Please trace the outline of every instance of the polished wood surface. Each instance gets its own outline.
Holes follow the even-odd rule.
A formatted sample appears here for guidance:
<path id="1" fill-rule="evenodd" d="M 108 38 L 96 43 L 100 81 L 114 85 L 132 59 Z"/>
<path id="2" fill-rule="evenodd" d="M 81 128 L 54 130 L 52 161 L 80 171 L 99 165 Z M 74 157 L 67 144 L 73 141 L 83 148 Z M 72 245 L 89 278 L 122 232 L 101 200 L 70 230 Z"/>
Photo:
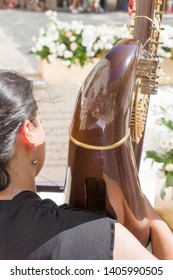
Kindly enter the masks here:
<path id="1" fill-rule="evenodd" d="M 149 228 L 143 196 L 140 186 L 134 153 L 130 136 L 121 144 L 117 148 L 112 148 L 113 144 L 117 143 L 128 134 L 130 125 L 130 118 L 132 98 L 135 75 L 137 63 L 141 46 L 140 42 L 132 39 L 124 39 L 117 44 L 94 68 L 87 77 L 80 89 L 76 103 L 73 117 L 70 128 L 70 134 L 79 144 L 69 141 L 68 168 L 65 191 L 66 195 L 66 201 L 72 205 L 78 207 L 86 208 L 90 205 L 99 205 L 104 206 L 104 192 L 105 194 L 105 211 L 112 217 L 117 217 L 118 221 L 124 225 L 139 239 L 142 244 L 146 245 L 149 237 Z M 96 201 L 92 201 L 88 203 L 88 193 L 87 186 L 88 182 L 93 185 L 93 189 L 98 187 L 101 191 L 93 191 L 93 197 Z M 97 150 L 85 148 L 84 144 L 93 146 L 110 147 L 108 150 L 101 149 Z M 101 204 L 97 203 L 101 195 Z M 91 194 L 90 199 L 93 199 Z M 94 196 L 97 192 L 96 198 Z"/>

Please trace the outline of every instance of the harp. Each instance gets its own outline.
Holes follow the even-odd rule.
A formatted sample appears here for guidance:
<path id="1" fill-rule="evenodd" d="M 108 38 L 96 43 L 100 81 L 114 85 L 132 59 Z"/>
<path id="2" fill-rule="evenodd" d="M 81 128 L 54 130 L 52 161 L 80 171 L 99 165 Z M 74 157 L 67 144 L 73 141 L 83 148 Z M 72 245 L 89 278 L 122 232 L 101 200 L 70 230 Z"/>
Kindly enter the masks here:
<path id="1" fill-rule="evenodd" d="M 152 20 L 148 14 L 148 6 L 153 8 L 152 13 L 162 15 L 163 1 L 143 1 L 137 0 L 136 4 L 134 24 L 130 26 L 132 34 L 132 38 L 124 39 L 118 42 L 105 57 L 100 60 L 99 62 L 89 74 L 80 88 L 69 132 L 68 166 L 65 187 L 65 201 L 76 207 L 87 208 L 105 212 L 110 216 L 115 218 L 133 233 L 144 246 L 148 244 L 150 230 L 144 201 L 139 179 L 137 159 L 138 155 L 137 148 L 143 135 L 149 102 L 149 95 L 157 92 L 156 83 L 157 74 L 156 73 L 158 62 L 156 54 L 151 53 L 152 46 L 157 48 L 157 43 L 149 39 L 152 33 L 158 32 L 158 28 L 151 27 Z M 139 21 L 147 18 L 144 39 L 141 33 L 141 27 Z M 148 44 L 151 49 L 144 49 Z M 146 35 L 148 29 L 151 31 Z"/>

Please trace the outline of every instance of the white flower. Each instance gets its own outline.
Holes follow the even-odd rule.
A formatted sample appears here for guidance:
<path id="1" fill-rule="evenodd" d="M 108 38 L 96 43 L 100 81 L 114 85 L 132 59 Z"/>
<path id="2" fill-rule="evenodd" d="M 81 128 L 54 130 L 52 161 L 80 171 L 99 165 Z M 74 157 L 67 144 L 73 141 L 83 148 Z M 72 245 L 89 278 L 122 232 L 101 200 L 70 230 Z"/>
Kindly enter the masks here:
<path id="1" fill-rule="evenodd" d="M 47 26 L 46 33 L 52 33 L 57 32 L 57 28 L 55 23 L 49 23 Z M 44 31 L 43 36 L 45 32 L 46 31 Z"/>
<path id="2" fill-rule="evenodd" d="M 45 44 L 45 39 L 43 38 L 39 38 L 39 39 L 35 45 L 36 50 L 38 51 L 42 51 L 43 47 L 47 44 Z"/>
<path id="3" fill-rule="evenodd" d="M 93 47 L 94 51 L 97 52 L 100 48 L 100 46 L 98 42 L 96 42 Z"/>
<path id="4" fill-rule="evenodd" d="M 68 39 L 70 39 L 70 42 L 74 42 L 76 39 L 76 37 L 74 36 L 72 36 Z"/>
<path id="5" fill-rule="evenodd" d="M 71 61 L 67 60 L 64 60 L 63 63 L 63 65 L 67 66 L 67 67 L 71 65 Z"/>
<path id="6" fill-rule="evenodd" d="M 65 44 L 61 44 L 57 46 L 57 55 L 61 57 L 63 56 L 66 49 L 66 45 Z"/>
<path id="7" fill-rule="evenodd" d="M 166 164 L 165 167 L 165 171 L 169 172 L 173 171 L 173 164 Z"/>
<path id="8" fill-rule="evenodd" d="M 106 42 L 107 43 L 108 39 L 107 41 L 107 35 L 106 34 L 102 34 L 102 37 L 100 37 L 100 41 L 101 41 L 104 46 Z"/>
<path id="9" fill-rule="evenodd" d="M 158 49 L 158 55 L 162 57 L 169 58 L 171 58 L 171 53 L 170 52 L 166 52 L 165 50 L 160 47 Z"/>
<path id="10" fill-rule="evenodd" d="M 72 52 L 73 51 L 74 52 L 77 48 L 78 47 L 77 43 L 74 42 L 70 44 L 70 48 Z"/>
<path id="11" fill-rule="evenodd" d="M 55 61 L 57 57 L 56 58 L 56 54 L 51 54 L 49 55 L 48 56 L 48 60 L 51 64 L 52 63 Z"/>
<path id="12" fill-rule="evenodd" d="M 46 29 L 45 36 L 47 39 L 47 40 L 51 41 L 55 41 L 58 40 L 60 35 L 59 36 L 59 32 L 54 24 L 51 25 L 47 27 L 49 28 Z"/>
<path id="13" fill-rule="evenodd" d="M 168 38 L 172 38 L 171 37 L 173 38 L 173 31 L 173 27 L 172 27 L 169 25 L 163 25 L 162 27 L 165 29 L 161 30 L 160 35 L 160 40 L 165 44 L 166 41 L 170 39 Z"/>
<path id="14" fill-rule="evenodd" d="M 109 50 L 114 46 L 110 43 L 106 43 L 105 45 L 105 49 L 108 50 Z"/>
<path id="15" fill-rule="evenodd" d="M 97 36 L 96 38 L 96 31 L 94 27 L 89 26 L 89 28 L 86 27 L 83 31 L 82 34 L 82 44 L 85 48 L 86 47 L 89 45 L 93 45 L 93 44 L 96 40 Z"/>
<path id="16" fill-rule="evenodd" d="M 36 47 L 34 45 L 31 49 L 31 52 L 36 53 L 37 51 Z"/>
<path id="17" fill-rule="evenodd" d="M 55 54 L 57 51 L 57 45 L 53 42 L 49 43 L 47 46 L 49 47 L 49 51 L 53 54 Z"/>
<path id="18" fill-rule="evenodd" d="M 83 30 L 84 26 L 82 22 L 83 21 L 79 21 L 73 20 L 70 27 L 71 27 L 71 31 L 72 29 L 77 35 L 81 34 L 82 30 Z"/>
<path id="19" fill-rule="evenodd" d="M 95 56 L 95 53 L 92 49 L 88 48 L 86 49 L 87 55 L 87 56 L 92 58 L 93 57 Z"/>
<path id="20" fill-rule="evenodd" d="M 67 31 L 66 34 L 66 35 L 69 39 L 72 35 L 72 32 L 71 31 Z"/>
<path id="21" fill-rule="evenodd" d="M 53 16 L 52 15 L 52 12 L 54 11 L 51 10 L 49 10 L 45 12 L 45 15 L 49 17 Z"/>
<path id="22" fill-rule="evenodd" d="M 57 30 L 62 31 L 67 31 L 71 28 L 70 27 L 69 23 L 65 22 L 57 21 L 55 22 Z"/>
<path id="23" fill-rule="evenodd" d="M 169 58 L 172 56 L 171 52 L 167 51 L 164 51 L 163 48 L 168 48 L 173 49 L 173 27 L 169 25 L 163 25 L 163 29 L 164 28 L 160 33 L 160 41 L 163 42 L 163 45 L 159 46 L 158 53 L 160 55 L 164 57 Z"/>
<path id="24" fill-rule="evenodd" d="M 65 50 L 64 53 L 64 58 L 69 58 L 73 57 L 73 52 L 69 51 L 70 50 Z"/>
<path id="25" fill-rule="evenodd" d="M 57 15 L 59 14 L 55 11 L 49 10 L 45 12 L 46 16 L 50 18 L 50 20 L 55 21 L 57 20 Z"/>
<path id="26" fill-rule="evenodd" d="M 39 36 L 43 36 L 45 33 L 45 29 L 44 28 L 40 28 L 39 35 Z"/>
<path id="27" fill-rule="evenodd" d="M 100 40 L 98 40 L 97 43 L 99 45 L 99 49 L 102 50 L 104 49 L 104 45 L 102 41 Z"/>
<path id="28" fill-rule="evenodd" d="M 165 126 L 161 125 L 158 123 L 153 123 L 146 127 L 145 141 L 144 142 L 145 150 L 154 150 L 159 153 L 162 154 L 164 154 L 170 150 L 173 149 L 173 131 L 172 131 L 168 128 Z M 154 130 L 154 134 L 153 132 Z"/>
<path id="29" fill-rule="evenodd" d="M 121 38 L 129 38 L 130 37 L 130 33 L 128 28 L 127 25 L 122 25 L 124 26 L 119 27 L 121 26 L 117 27 L 117 32 L 116 35 L 115 33 L 116 37 Z"/>
<path id="30" fill-rule="evenodd" d="M 161 88 L 159 88 L 157 96 L 151 96 L 150 103 L 150 108 L 148 112 L 148 113 L 145 136 L 144 141 L 144 150 L 153 150 L 161 154 L 164 154 L 172 149 L 173 149 L 173 130 L 171 130 L 167 127 L 161 123 L 160 119 L 165 116 L 165 119 L 173 120 L 173 96 L 171 87 L 167 87 L 166 90 Z M 166 108 L 167 114 L 166 112 L 165 114 L 161 108 Z"/>

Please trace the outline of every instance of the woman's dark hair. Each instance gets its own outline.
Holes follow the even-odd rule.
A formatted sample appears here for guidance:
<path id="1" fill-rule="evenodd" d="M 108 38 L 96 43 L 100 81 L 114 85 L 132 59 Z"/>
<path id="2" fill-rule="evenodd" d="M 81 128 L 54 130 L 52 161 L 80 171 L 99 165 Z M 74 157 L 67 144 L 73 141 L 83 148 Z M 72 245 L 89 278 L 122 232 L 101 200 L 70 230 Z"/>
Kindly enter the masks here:
<path id="1" fill-rule="evenodd" d="M 23 122 L 28 119 L 31 121 L 34 121 L 36 116 L 37 110 L 38 108 L 35 100 L 33 96 L 33 83 L 29 80 L 22 76 L 15 73 L 4 70 L 0 70 L 0 191 L 4 190 L 8 186 L 10 181 L 10 177 L 6 169 L 9 162 L 15 153 L 15 143 L 16 137 Z"/>

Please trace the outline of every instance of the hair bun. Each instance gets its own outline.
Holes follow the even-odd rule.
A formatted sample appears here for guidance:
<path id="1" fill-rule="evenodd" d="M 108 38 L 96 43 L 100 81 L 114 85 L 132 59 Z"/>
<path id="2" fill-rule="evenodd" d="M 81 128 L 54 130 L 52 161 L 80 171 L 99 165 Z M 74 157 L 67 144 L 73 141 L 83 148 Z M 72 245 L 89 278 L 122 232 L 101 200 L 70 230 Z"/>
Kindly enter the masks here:
<path id="1" fill-rule="evenodd" d="M 2 191 L 8 187 L 10 181 L 10 177 L 7 171 L 2 165 L 1 163 L 0 166 L 0 191 Z"/>

